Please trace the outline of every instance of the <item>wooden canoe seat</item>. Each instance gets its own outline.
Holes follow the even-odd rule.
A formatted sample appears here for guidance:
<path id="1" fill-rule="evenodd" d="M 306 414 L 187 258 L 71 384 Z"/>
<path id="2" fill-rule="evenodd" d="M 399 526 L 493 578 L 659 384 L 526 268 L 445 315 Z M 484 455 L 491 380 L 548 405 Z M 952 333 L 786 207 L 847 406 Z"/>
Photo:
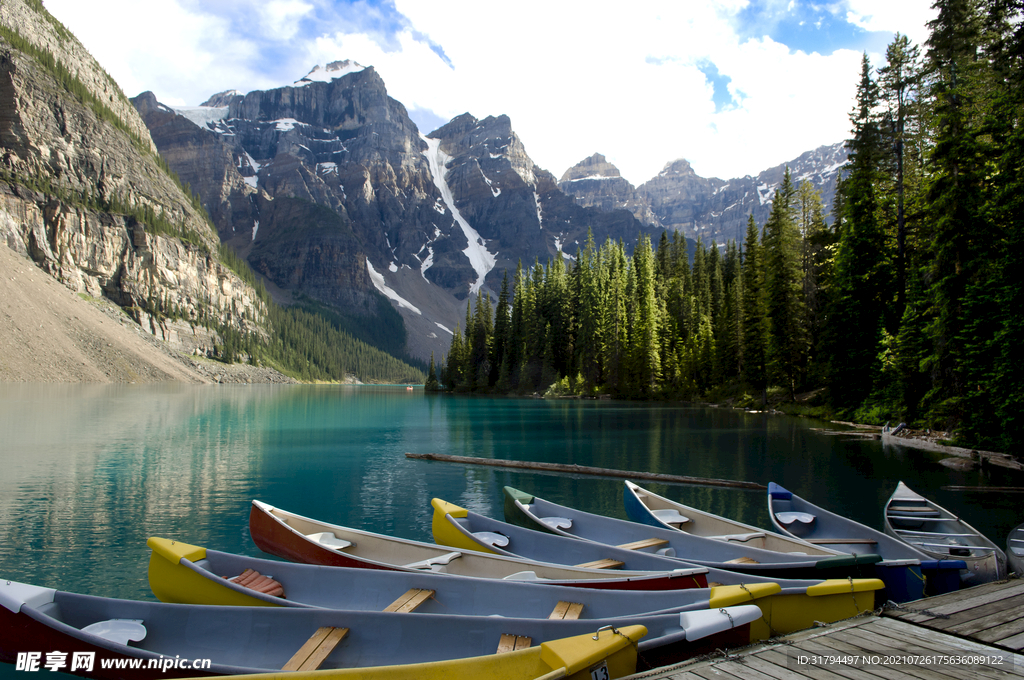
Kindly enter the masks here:
<path id="1" fill-rule="evenodd" d="M 872 539 L 854 538 L 822 538 L 820 539 L 805 539 L 807 542 L 818 545 L 845 544 L 874 544 L 878 542 Z"/>
<path id="2" fill-rule="evenodd" d="M 253 569 L 247 568 L 238 576 L 228 579 L 231 582 L 252 590 L 275 597 L 284 598 L 284 590 L 282 584 L 271 577 L 261 574 Z"/>
<path id="3" fill-rule="evenodd" d="M 576 565 L 574 566 L 581 568 L 605 569 L 620 568 L 625 565 L 623 562 L 609 558 L 605 558 L 590 562 Z"/>
<path id="4" fill-rule="evenodd" d="M 738 558 L 726 561 L 725 564 L 758 564 L 759 562 L 747 556 L 743 556 Z"/>
<path id="5" fill-rule="evenodd" d="M 911 514 L 909 513 L 920 514 L 926 516 L 938 517 L 940 514 L 939 512 L 930 508 L 923 506 L 902 506 L 890 505 L 888 510 L 893 512 Z"/>
<path id="6" fill-rule="evenodd" d="M 285 671 L 306 671 L 317 670 L 338 644 L 349 632 L 349 628 L 321 627 L 314 633 L 281 669 Z"/>
<path id="7" fill-rule="evenodd" d="M 681 514 L 675 509 L 659 509 L 655 510 L 651 510 L 651 514 L 659 520 L 670 525 L 679 525 L 690 522 L 689 518 Z"/>
<path id="8" fill-rule="evenodd" d="M 310 534 L 306 536 L 310 540 L 330 549 L 339 551 L 349 547 L 355 546 L 353 542 L 337 538 L 333 532 L 317 532 L 319 533 Z"/>
<path id="9" fill-rule="evenodd" d="M 532 643 L 532 638 L 525 636 L 519 636 L 512 634 L 502 634 L 499 643 L 496 653 L 504 653 L 529 648 Z"/>
<path id="10" fill-rule="evenodd" d="M 629 543 L 618 545 L 615 547 L 631 550 L 638 550 L 650 547 L 660 547 L 668 544 L 670 542 L 666 539 L 656 538 L 650 538 Z"/>
<path id="11" fill-rule="evenodd" d="M 382 611 L 389 612 L 407 613 L 414 611 L 427 600 L 434 596 L 435 592 L 434 590 L 412 588 L 406 592 Z"/>
<path id="12" fill-rule="evenodd" d="M 555 620 L 574 620 L 579 618 L 585 605 L 579 603 L 573 603 L 565 601 L 559 601 L 548 618 Z"/>

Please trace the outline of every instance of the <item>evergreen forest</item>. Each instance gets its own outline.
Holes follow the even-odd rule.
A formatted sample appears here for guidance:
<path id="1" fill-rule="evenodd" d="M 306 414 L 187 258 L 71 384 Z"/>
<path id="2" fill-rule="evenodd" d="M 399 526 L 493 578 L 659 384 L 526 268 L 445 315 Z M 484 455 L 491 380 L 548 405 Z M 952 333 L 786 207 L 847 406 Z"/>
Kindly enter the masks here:
<path id="1" fill-rule="evenodd" d="M 954 431 L 957 443 L 1019 453 L 1024 443 L 1024 364 L 1014 353 L 1024 346 L 1024 205 L 1024 69 L 1024 0 L 937 0 L 928 40 L 922 46 L 897 33 L 876 67 L 864 56 L 850 120 L 849 160 L 840 177 L 832 213 L 827 215 L 817 192 L 786 174 L 764 225 L 750 219 L 743 243 L 699 244 L 691 261 L 680 234 L 663 234 L 657 245 L 642 237 L 629 255 L 622 243 L 587 241 L 569 263 L 560 257 L 506 274 L 497 302 L 481 295 L 467 305 L 465 323 L 456 329 L 448 355 L 430 369 L 428 385 L 459 392 L 608 396 L 636 399 L 731 399 L 739 405 L 761 407 L 771 396 L 791 401 L 812 392 L 826 413 L 863 422 L 898 423 Z"/>

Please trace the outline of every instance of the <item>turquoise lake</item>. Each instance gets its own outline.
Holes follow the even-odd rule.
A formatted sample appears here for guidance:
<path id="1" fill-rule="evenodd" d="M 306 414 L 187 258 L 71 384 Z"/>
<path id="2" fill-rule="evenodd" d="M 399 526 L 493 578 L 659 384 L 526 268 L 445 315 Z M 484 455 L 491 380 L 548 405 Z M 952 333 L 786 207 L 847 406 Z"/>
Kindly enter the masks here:
<path id="1" fill-rule="evenodd" d="M 146 581 L 147 537 L 162 536 L 230 552 L 259 555 L 247 532 L 248 504 L 254 497 L 297 513 L 361 529 L 430 541 L 430 499 L 436 496 L 490 516 L 501 518 L 501 486 L 511 485 L 559 503 L 623 518 L 621 480 L 548 474 L 406 459 L 407 452 L 543 461 L 759 482 L 775 481 L 816 503 L 879 528 L 882 506 L 899 480 L 955 511 L 999 543 L 1022 520 L 1021 495 L 943 492 L 942 485 L 1008 484 L 1005 475 L 956 472 L 938 465 L 928 453 L 817 433 L 825 422 L 720 409 L 603 401 L 553 401 L 436 396 L 397 387 L 280 386 L 3 386 L 0 390 L 0 577 L 63 589 L 125 598 L 151 598 Z M 758 526 L 769 526 L 764 492 L 680 485 L 643 484 L 663 495 Z"/>
<path id="2" fill-rule="evenodd" d="M 511 485 L 558 503 L 623 518 L 621 479 L 539 473 L 406 459 L 406 452 L 542 461 L 780 484 L 818 504 L 880 529 L 882 506 L 900 480 L 956 512 L 1002 546 L 1009 530 L 1024 520 L 1023 495 L 944 491 L 943 485 L 1021 485 L 1021 479 L 1002 472 L 958 472 L 939 466 L 933 454 L 814 431 L 828 424 L 807 419 L 680 405 L 593 401 L 556 401 L 438 396 L 402 387 L 296 386 L 88 386 L 0 385 L 0 577 L 59 589 L 132 599 L 152 599 L 146 580 L 148 536 L 162 536 L 228 552 L 261 555 L 247 534 L 248 509 L 254 497 L 302 515 L 372 531 L 430 542 L 430 498 L 437 497 L 501 519 L 501 487 Z M 770 526 L 764 491 L 640 483 L 662 495 L 755 525 Z"/>

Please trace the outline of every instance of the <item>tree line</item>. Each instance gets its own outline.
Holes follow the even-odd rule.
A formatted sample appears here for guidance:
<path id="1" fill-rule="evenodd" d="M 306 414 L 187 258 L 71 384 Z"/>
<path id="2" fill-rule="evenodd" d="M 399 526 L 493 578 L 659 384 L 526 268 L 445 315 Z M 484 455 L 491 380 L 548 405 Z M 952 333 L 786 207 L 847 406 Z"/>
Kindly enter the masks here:
<path id="1" fill-rule="evenodd" d="M 826 214 L 819 194 L 808 184 L 794 182 L 788 172 L 774 194 L 771 214 L 762 226 L 750 219 L 743 243 L 699 244 L 691 261 L 679 234 L 663 234 L 657 246 L 642 237 L 630 255 L 621 242 L 596 245 L 591 236 L 568 264 L 561 258 L 506 274 L 496 303 L 483 294 L 468 303 L 465 321 L 455 331 L 448 355 L 432 368 L 429 383 L 454 392 L 609 394 L 616 397 L 692 399 L 730 396 L 743 405 L 763 404 L 769 392 L 794 400 L 799 393 L 819 390 L 828 412 L 866 422 L 900 421 L 938 429 L 955 429 L 961 443 L 1016 451 L 1024 441 L 1024 367 L 1014 351 L 1024 345 L 1022 206 L 1024 195 L 1023 83 L 1024 5 L 1020 0 L 937 0 L 927 42 L 920 47 L 898 33 L 876 69 L 864 55 L 851 122 L 848 162 L 840 176 L 831 215 Z"/>

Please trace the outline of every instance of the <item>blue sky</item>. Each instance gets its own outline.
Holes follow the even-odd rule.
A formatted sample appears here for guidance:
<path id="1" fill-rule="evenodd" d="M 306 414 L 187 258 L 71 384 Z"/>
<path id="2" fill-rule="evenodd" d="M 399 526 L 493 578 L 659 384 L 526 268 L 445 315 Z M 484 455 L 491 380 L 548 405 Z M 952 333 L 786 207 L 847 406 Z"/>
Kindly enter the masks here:
<path id="1" fill-rule="evenodd" d="M 168 0 L 145 4 L 134 0 L 45 0 L 45 6 L 86 45 L 130 97 L 150 89 L 167 105 L 197 105 L 216 92 L 234 88 L 243 92 L 291 84 L 316 65 L 345 58 L 376 67 L 393 97 L 404 103 L 423 133 L 466 111 L 480 118 L 507 113 L 533 160 L 556 175 L 596 151 L 605 154 L 634 185 L 644 182 L 676 158 L 688 158 L 700 175 L 728 178 L 750 174 L 791 159 L 808 149 L 846 139 L 862 52 L 867 51 L 876 64 L 897 30 L 920 44 L 927 38 L 925 25 L 933 15 L 929 0 L 839 0 L 835 2 L 720 0 L 705 2 L 634 0 L 628 4 L 572 0 L 522 0 L 514 4 L 459 0 Z M 130 38 L 110 40 L 114 30 Z"/>

